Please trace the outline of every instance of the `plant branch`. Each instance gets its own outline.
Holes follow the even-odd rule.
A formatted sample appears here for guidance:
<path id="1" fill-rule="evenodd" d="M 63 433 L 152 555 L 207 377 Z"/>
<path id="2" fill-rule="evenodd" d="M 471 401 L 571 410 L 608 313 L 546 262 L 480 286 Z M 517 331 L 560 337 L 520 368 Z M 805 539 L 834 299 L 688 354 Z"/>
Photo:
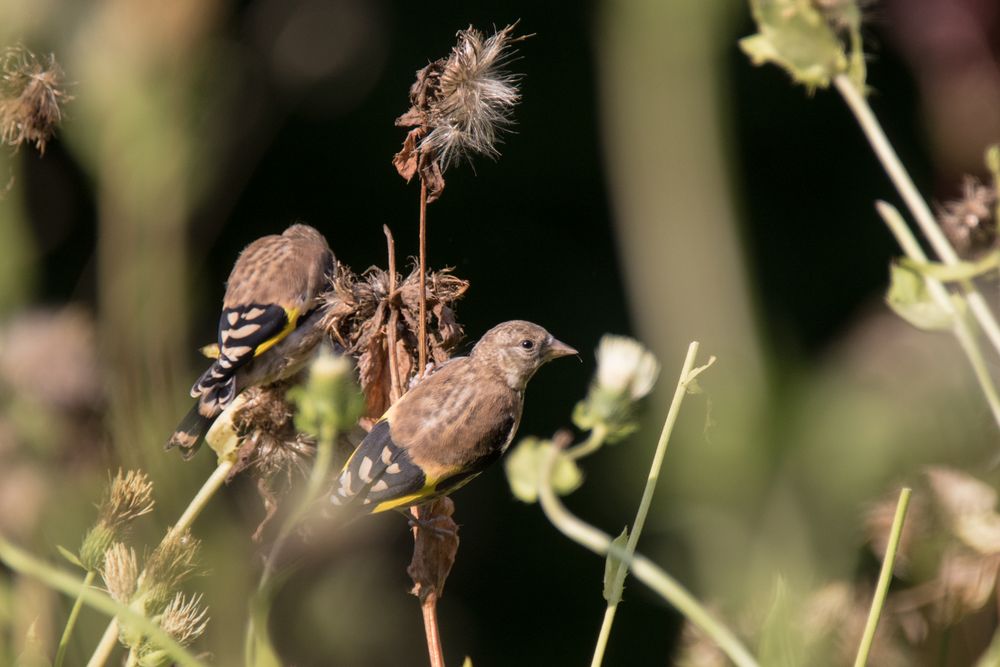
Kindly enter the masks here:
<path id="1" fill-rule="evenodd" d="M 427 188 L 425 181 L 421 176 L 419 223 L 419 281 L 420 291 L 419 296 L 418 357 L 418 375 L 422 376 L 425 370 L 427 359 L 426 330 L 426 230 Z"/>
<path id="2" fill-rule="evenodd" d="M 634 554 L 650 507 L 670 437 L 686 393 L 690 374 L 693 368 L 699 347 L 698 341 L 692 341 L 689 346 L 671 404 L 659 438 L 645 486 L 624 552 L 630 557 Z M 624 583 L 629 569 L 623 564 L 615 570 L 613 581 L 610 586 L 607 605 L 590 667 L 598 667 L 602 664 L 608 640 L 618 605 L 621 601 Z"/>
<path id="3" fill-rule="evenodd" d="M 425 631 L 425 636 L 428 649 L 429 660 L 431 667 L 446 667 L 436 610 L 437 599 L 436 595 L 429 595 L 421 604 L 422 613 Z"/>
<path id="4" fill-rule="evenodd" d="M 398 368 L 396 356 L 396 339 L 399 313 L 398 308 L 391 308 L 387 337 L 387 353 L 390 372 L 390 405 L 402 396 L 401 381 L 398 374 Z M 390 299 L 396 299 L 397 282 L 394 238 L 387 224 L 382 226 L 387 242 Z"/>
<path id="5" fill-rule="evenodd" d="M 559 450 L 553 446 L 549 452 L 543 465 L 539 495 L 540 504 L 549 521 L 561 532 L 569 538 L 600 556 L 606 556 L 609 552 L 617 559 L 630 568 L 637 579 L 646 585 L 672 605 L 692 623 L 714 641 L 738 667 L 759 667 L 758 663 L 740 641 L 727 627 L 717 620 L 678 582 L 667 573 L 643 555 L 636 553 L 629 555 L 623 547 L 613 544 L 610 536 L 573 515 L 560 501 L 551 485 L 551 475 Z"/>
<path id="6" fill-rule="evenodd" d="M 872 646 L 880 615 L 887 593 L 892 574 L 896 554 L 911 494 L 911 489 L 904 487 L 900 494 L 884 558 L 877 585 L 862 638 L 853 667 L 865 667 Z"/>
<path id="7" fill-rule="evenodd" d="M 927 275 L 922 275 L 929 294 L 943 310 L 951 316 L 954 334 L 967 357 L 996 422 L 1000 427 L 1000 399 L 975 335 L 965 318 L 956 306 L 948 291 L 940 281 Z M 920 245 L 898 211 L 887 202 L 876 202 L 876 209 L 897 240 L 903 251 L 909 258 L 918 262 L 927 262 L 927 257 Z M 960 300 L 961 296 L 955 295 L 955 300 Z"/>
<path id="8" fill-rule="evenodd" d="M 834 77 L 834 84 L 861 127 L 874 151 L 938 258 L 946 265 L 957 265 L 961 260 L 947 239 L 930 209 L 920 194 L 887 137 L 863 93 L 847 75 L 841 74 Z M 968 300 L 970 310 L 996 350 L 1000 354 L 1000 327 L 985 299 L 970 281 L 962 281 L 961 287 Z"/>
<path id="9" fill-rule="evenodd" d="M 234 459 L 226 459 L 221 461 L 193 498 L 178 520 L 170 529 L 161 542 L 165 542 L 188 530 L 215 494 L 224 484 L 228 474 L 234 464 Z M 118 642 L 118 627 L 117 620 L 113 617 L 88 663 L 88 667 L 102 667 L 107 661 Z M 140 579 L 146 573 L 142 572 Z"/>
<path id="10" fill-rule="evenodd" d="M 82 583 L 81 595 L 77 595 L 71 610 L 61 637 L 58 646 L 54 667 L 61 667 L 64 661 L 67 648 L 83 604 L 82 591 L 91 585 L 96 576 L 96 571 L 90 569 L 86 574 Z"/>
<path id="11" fill-rule="evenodd" d="M 48 586 L 67 595 L 79 597 L 85 604 L 111 617 L 119 617 L 148 636 L 149 640 L 166 651 L 175 662 L 183 667 L 206 667 L 203 663 L 196 658 L 156 623 L 126 606 L 118 603 L 106 594 L 43 562 L 0 537 L 0 560 L 13 570 L 25 576 L 36 578 Z"/>

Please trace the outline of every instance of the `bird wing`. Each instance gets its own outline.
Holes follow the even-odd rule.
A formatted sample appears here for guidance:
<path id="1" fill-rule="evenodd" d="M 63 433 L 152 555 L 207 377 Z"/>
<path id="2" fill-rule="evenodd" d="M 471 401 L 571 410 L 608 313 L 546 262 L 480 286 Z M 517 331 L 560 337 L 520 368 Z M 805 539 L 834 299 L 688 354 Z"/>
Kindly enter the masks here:
<path id="1" fill-rule="evenodd" d="M 383 419 L 376 424 L 344 465 L 331 499 L 336 506 L 357 503 L 371 507 L 371 512 L 378 512 L 393 508 L 407 506 L 434 494 L 434 485 L 428 484 L 425 473 L 414 463 L 405 450 L 392 439 L 389 422 Z"/>

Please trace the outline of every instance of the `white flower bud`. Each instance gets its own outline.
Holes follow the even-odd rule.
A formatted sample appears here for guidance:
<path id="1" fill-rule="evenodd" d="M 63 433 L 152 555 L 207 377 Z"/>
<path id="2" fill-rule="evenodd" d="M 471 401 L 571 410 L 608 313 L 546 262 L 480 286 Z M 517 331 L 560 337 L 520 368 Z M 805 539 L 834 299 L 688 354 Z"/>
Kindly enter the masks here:
<path id="1" fill-rule="evenodd" d="M 646 396 L 651 390 L 657 379 L 660 366 L 654 355 L 641 344 L 633 339 L 620 336 L 606 335 L 601 338 L 596 354 L 598 362 L 597 383 L 600 387 L 613 393 L 627 396 L 634 401 Z"/>

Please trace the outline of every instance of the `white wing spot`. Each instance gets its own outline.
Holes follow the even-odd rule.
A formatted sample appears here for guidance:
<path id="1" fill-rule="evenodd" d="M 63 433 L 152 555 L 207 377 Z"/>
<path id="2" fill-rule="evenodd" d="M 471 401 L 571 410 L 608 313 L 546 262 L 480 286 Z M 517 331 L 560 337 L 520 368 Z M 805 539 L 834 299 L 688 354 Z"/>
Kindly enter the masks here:
<path id="1" fill-rule="evenodd" d="M 231 326 L 236 324 L 239 319 L 240 315 L 238 312 L 234 311 L 227 314 L 227 318 Z"/>
<path id="2" fill-rule="evenodd" d="M 246 346 L 230 347 L 223 348 L 222 353 L 231 359 L 237 359 L 244 356 L 252 351 L 252 347 Z"/>
<path id="3" fill-rule="evenodd" d="M 259 324 L 249 323 L 235 329 L 228 329 L 224 331 L 222 335 L 223 343 L 230 337 L 238 339 L 241 339 L 260 330 L 261 326 Z"/>
<path id="4" fill-rule="evenodd" d="M 387 483 L 384 479 L 380 480 L 371 487 L 371 491 L 375 492 L 379 492 L 387 490 L 389 488 Z"/>
<path id="5" fill-rule="evenodd" d="M 386 468 L 386 474 L 398 474 L 401 470 L 399 463 L 393 463 Z"/>
<path id="6" fill-rule="evenodd" d="M 367 483 L 371 482 L 371 472 L 373 461 L 366 456 L 362 460 L 358 470 L 359 474 L 359 479 L 364 482 Z"/>
<path id="7" fill-rule="evenodd" d="M 245 318 L 251 320 L 255 319 L 261 316 L 265 312 L 264 309 L 259 308 L 255 307 L 245 313 Z"/>
<path id="8" fill-rule="evenodd" d="M 382 462 L 386 464 L 390 464 L 392 460 L 392 453 L 389 447 L 387 446 L 383 448 L 381 454 L 381 458 Z"/>
<path id="9" fill-rule="evenodd" d="M 352 480 L 350 471 L 346 471 L 343 475 L 341 479 L 341 495 L 347 496 L 353 493 L 351 486 L 352 486 Z"/>

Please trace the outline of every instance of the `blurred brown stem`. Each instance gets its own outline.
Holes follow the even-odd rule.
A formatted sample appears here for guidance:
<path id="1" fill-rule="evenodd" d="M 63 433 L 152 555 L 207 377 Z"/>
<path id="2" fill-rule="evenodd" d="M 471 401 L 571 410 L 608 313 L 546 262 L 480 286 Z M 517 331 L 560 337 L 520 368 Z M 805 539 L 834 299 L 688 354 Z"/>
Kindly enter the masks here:
<path id="1" fill-rule="evenodd" d="M 426 224 L 427 190 L 426 181 L 421 177 L 419 227 L 419 282 L 420 286 L 419 301 L 418 354 L 418 375 L 423 375 L 426 364 Z"/>
<path id="2" fill-rule="evenodd" d="M 442 595 L 445 583 L 453 565 L 459 544 L 458 527 L 451 518 L 454 508 L 452 501 L 445 497 L 411 509 L 414 524 L 413 531 L 415 541 L 413 558 L 407 570 L 415 585 L 411 591 L 420 601 L 429 658 L 431 667 L 445 667 L 445 663 L 436 610 L 437 601 Z"/>
<path id="3" fill-rule="evenodd" d="M 393 403 L 401 397 L 402 393 L 396 358 L 396 334 L 398 323 L 398 308 L 391 308 L 387 337 L 387 352 L 390 374 L 390 402 Z M 391 307 L 392 301 L 396 296 L 397 285 L 396 276 L 395 248 L 393 235 L 387 225 L 383 225 L 383 230 L 387 240 L 388 251 L 389 295 L 388 301 Z"/>

